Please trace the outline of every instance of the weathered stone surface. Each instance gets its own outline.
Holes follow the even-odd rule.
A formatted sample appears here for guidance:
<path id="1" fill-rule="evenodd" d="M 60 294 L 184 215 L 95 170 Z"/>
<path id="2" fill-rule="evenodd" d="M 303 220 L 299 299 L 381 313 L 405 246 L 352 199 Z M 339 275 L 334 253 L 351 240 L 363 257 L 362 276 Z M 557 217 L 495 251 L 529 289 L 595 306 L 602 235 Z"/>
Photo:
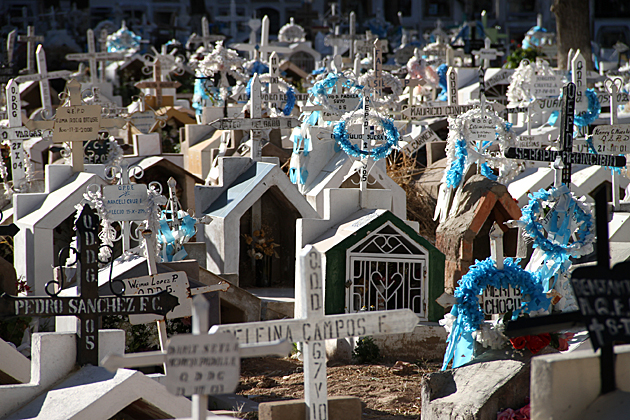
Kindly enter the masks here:
<path id="1" fill-rule="evenodd" d="M 448 335 L 445 329 L 437 323 L 427 322 L 422 322 L 410 333 L 382 335 L 376 335 L 372 337 L 375 343 L 379 347 L 382 357 L 414 362 L 420 359 L 432 360 L 433 359 L 442 359 L 446 348 L 446 339 Z"/>
<path id="2" fill-rule="evenodd" d="M 326 357 L 328 362 L 332 362 L 344 364 L 348 364 L 351 363 L 352 355 L 352 347 L 349 342 L 345 339 L 335 339 L 330 340 L 326 340 L 325 344 L 326 346 Z"/>
<path id="3" fill-rule="evenodd" d="M 306 407 L 303 399 L 286 401 L 267 402 L 259 404 L 259 420 L 304 420 Z M 328 398 L 329 416 L 329 420 L 361 420 L 362 406 L 360 399 L 356 397 L 334 396 Z"/>
<path id="4" fill-rule="evenodd" d="M 529 396 L 530 372 L 530 365 L 527 361 L 517 360 L 495 360 L 491 361 L 474 363 L 452 370 L 434 373 L 424 376 L 422 386 L 422 420 L 496 420 L 497 412 L 506 408 L 520 407 L 525 405 Z"/>

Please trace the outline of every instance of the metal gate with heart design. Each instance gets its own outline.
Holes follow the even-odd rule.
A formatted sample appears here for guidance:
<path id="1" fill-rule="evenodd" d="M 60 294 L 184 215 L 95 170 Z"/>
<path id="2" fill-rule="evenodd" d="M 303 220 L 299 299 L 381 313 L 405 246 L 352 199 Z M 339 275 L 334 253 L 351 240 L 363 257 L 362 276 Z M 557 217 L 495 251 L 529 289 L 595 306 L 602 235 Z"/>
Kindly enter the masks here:
<path id="1" fill-rule="evenodd" d="M 421 320 L 427 318 L 428 272 L 428 251 L 420 246 L 391 224 L 387 223 L 379 230 L 370 234 L 363 240 L 347 251 L 347 278 L 346 307 L 348 312 L 356 312 L 364 310 L 388 310 L 408 308 L 418 315 Z"/>

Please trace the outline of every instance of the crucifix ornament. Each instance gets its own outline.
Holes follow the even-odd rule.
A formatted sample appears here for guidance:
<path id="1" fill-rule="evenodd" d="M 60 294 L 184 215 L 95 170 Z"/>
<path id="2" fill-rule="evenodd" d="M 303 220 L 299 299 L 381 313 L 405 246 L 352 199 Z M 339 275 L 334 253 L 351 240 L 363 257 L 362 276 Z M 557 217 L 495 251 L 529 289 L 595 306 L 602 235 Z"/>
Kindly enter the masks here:
<path id="1" fill-rule="evenodd" d="M 147 313 L 154 313 L 165 315 L 179 304 L 177 298 L 164 291 L 158 294 L 151 295 L 123 297 L 119 295 L 98 296 L 98 281 L 99 247 L 98 240 L 99 218 L 89 205 L 85 205 L 77 220 L 77 271 L 79 296 L 59 296 L 59 291 L 52 293 L 49 289 L 53 283 L 62 286 L 58 281 L 50 281 L 46 286 L 47 297 L 18 297 L 2 294 L 0 302 L 0 316 L 51 316 L 72 315 L 78 317 L 77 363 L 81 365 L 90 364 L 98 366 L 99 318 L 105 315 L 123 315 Z"/>

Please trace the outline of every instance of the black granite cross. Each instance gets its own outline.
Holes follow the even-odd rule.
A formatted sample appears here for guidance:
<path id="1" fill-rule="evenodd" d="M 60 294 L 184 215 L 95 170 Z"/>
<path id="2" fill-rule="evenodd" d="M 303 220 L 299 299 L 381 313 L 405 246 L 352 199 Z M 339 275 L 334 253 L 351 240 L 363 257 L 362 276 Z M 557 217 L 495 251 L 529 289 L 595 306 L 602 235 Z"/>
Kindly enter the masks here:
<path id="1" fill-rule="evenodd" d="M 576 88 L 575 83 L 569 82 L 563 89 L 563 95 L 561 109 L 560 139 L 561 145 L 561 151 L 509 147 L 505 153 L 505 157 L 523 160 L 538 161 L 555 162 L 558 157 L 561 159 L 563 165 L 562 172 L 562 182 L 569 187 L 571 180 L 572 164 L 596 165 L 600 166 L 623 167 L 627 164 L 625 156 L 618 156 L 587 153 L 577 153 L 572 151 L 573 145 L 574 115 L 575 110 Z"/>
<path id="2" fill-rule="evenodd" d="M 576 311 L 532 318 L 524 318 L 508 322 L 505 332 L 506 337 L 514 337 L 564 330 L 580 325 L 586 325 L 594 350 L 601 349 L 600 359 L 601 393 L 604 394 L 615 390 L 614 352 L 613 347 L 615 342 L 630 343 L 630 261 L 619 263 L 610 270 L 608 231 L 608 197 L 607 188 L 601 188 L 595 196 L 596 206 L 597 266 L 579 267 L 572 272 L 571 281 L 580 311 Z"/>
<path id="3" fill-rule="evenodd" d="M 77 269 L 79 296 L 59 297 L 57 293 L 49 293 L 48 282 L 46 290 L 50 297 L 18 297 L 2 294 L 0 301 L 0 317 L 21 316 L 55 316 L 72 315 L 79 318 L 77 348 L 77 364 L 82 365 L 89 364 L 98 365 L 98 326 L 100 317 L 106 315 L 122 315 L 151 313 L 165 315 L 179 304 L 178 298 L 165 291 L 152 295 L 124 296 L 98 296 L 98 257 L 99 247 L 98 240 L 99 218 L 89 205 L 85 205 L 77 221 L 77 244 L 78 250 Z"/>

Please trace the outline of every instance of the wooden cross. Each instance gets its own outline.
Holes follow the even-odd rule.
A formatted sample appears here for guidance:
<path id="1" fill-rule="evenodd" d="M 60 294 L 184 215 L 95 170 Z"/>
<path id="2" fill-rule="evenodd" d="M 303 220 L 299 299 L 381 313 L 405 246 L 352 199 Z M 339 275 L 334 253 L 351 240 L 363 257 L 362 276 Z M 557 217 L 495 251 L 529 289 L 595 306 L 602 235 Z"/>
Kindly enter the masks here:
<path id="1" fill-rule="evenodd" d="M 178 88 L 182 84 L 176 81 L 166 81 L 162 80 L 162 76 L 160 60 L 158 59 L 155 63 L 153 67 L 153 81 L 143 81 L 135 83 L 135 87 L 142 89 L 155 89 L 156 107 L 161 107 L 163 102 L 162 89 L 167 88 Z"/>
<path id="2" fill-rule="evenodd" d="M 282 340 L 267 344 L 257 345 L 239 345 L 233 335 L 224 333 L 208 335 L 209 323 L 209 303 L 203 296 L 195 296 L 192 305 L 192 334 L 182 334 L 171 337 L 167 350 L 158 352 L 146 352 L 128 355 L 110 354 L 103 359 L 102 366 L 113 372 L 120 368 L 150 366 L 162 364 L 167 365 L 165 385 L 170 392 L 176 395 L 192 396 L 192 420 L 205 420 L 208 406 L 208 395 L 224 394 L 234 392 L 238 384 L 240 372 L 240 358 L 268 356 L 285 356 L 291 351 L 291 341 Z M 207 364 L 201 363 L 203 359 L 209 357 L 221 359 L 221 364 Z M 182 357 L 186 357 L 186 363 L 182 363 Z"/>
<path id="3" fill-rule="evenodd" d="M 270 129 L 291 129 L 302 124 L 298 119 L 291 117 L 262 118 L 262 109 L 261 86 L 260 80 L 258 74 L 254 74 L 251 84 L 250 103 L 250 118 L 224 118 L 213 121 L 209 125 L 219 130 L 251 130 L 251 135 L 252 147 L 250 153 L 250 157 L 257 162 L 261 159 L 261 152 L 260 141 L 262 138 L 262 131 Z"/>
<path id="4" fill-rule="evenodd" d="M 328 420 L 325 340 L 380 334 L 400 333 L 413 331 L 418 322 L 418 317 L 409 309 L 364 312 L 349 314 L 325 315 L 321 254 L 311 245 L 307 245 L 301 253 L 299 261 L 300 265 L 300 284 L 296 284 L 296 302 L 301 309 L 300 318 L 236 324 L 216 325 L 211 328 L 210 333 L 230 332 L 235 334 L 241 344 L 264 343 L 284 338 L 292 342 L 303 343 L 304 367 L 304 395 L 310 420 Z"/>
<path id="5" fill-rule="evenodd" d="M 557 151 L 553 150 L 533 149 L 518 148 L 510 147 L 504 154 L 508 158 L 533 161 L 556 162 L 557 175 L 561 175 L 560 177 L 556 176 L 556 184 L 564 183 L 568 188 L 571 182 L 572 164 L 577 164 L 622 167 L 626 165 L 626 158 L 623 156 L 619 156 L 585 153 L 576 153 L 572 151 L 573 145 L 574 115 L 575 109 L 576 87 L 574 83 L 570 82 L 563 87 L 562 110 L 559 141 L 561 144 L 561 150 Z"/>
<path id="6" fill-rule="evenodd" d="M 238 33 L 237 28 L 237 22 L 244 22 L 249 21 L 249 18 L 245 16 L 241 16 L 237 14 L 236 8 L 236 4 L 235 0 L 230 0 L 230 15 L 215 16 L 214 19 L 215 21 L 224 22 L 230 22 L 230 35 L 232 39 L 235 39 Z"/>
<path id="7" fill-rule="evenodd" d="M 569 61 L 571 66 L 571 81 L 576 85 L 576 91 L 575 106 L 578 113 L 588 110 L 588 101 L 585 94 L 587 86 L 586 73 L 586 61 L 579 49 L 572 56 Z"/>
<path id="8" fill-rule="evenodd" d="M 17 83 L 20 83 L 30 81 L 35 81 L 39 82 L 41 100 L 43 109 L 45 110 L 49 117 L 52 116 L 53 111 L 50 92 L 49 80 L 53 79 L 66 78 L 71 76 L 72 72 L 67 70 L 63 70 L 48 72 L 47 68 L 45 52 L 41 43 L 37 48 L 36 54 L 37 68 L 37 74 L 21 75 L 15 78 Z"/>
<path id="9" fill-rule="evenodd" d="M 531 318 L 522 318 L 508 322 L 504 334 L 509 337 L 515 337 L 560 331 L 584 325 L 588 328 L 590 339 L 594 350 L 600 349 L 600 365 L 601 395 L 616 390 L 615 370 L 614 342 L 630 342 L 630 318 L 628 318 L 628 300 L 630 296 L 630 262 L 618 263 L 610 270 L 608 223 L 608 207 L 607 190 L 604 186 L 595 195 L 596 213 L 597 265 L 592 267 L 580 267 L 573 271 L 571 281 L 580 309 L 581 310 Z"/>
<path id="10" fill-rule="evenodd" d="M 124 315 L 146 313 L 154 313 L 165 315 L 178 305 L 178 299 L 165 291 L 154 295 L 132 296 L 98 296 L 98 257 L 99 249 L 98 240 L 99 218 L 89 205 L 85 205 L 77 221 L 77 272 L 79 296 L 59 297 L 57 293 L 48 292 L 48 287 L 57 281 L 47 283 L 46 289 L 50 297 L 18 297 L 2 294 L 0 304 L 0 313 L 4 316 L 49 316 L 72 315 L 78 318 L 77 364 L 82 365 L 89 364 L 98 365 L 99 317 L 106 315 Z"/>
<path id="11" fill-rule="evenodd" d="M 6 92 L 8 123 L 8 128 L 0 128 L 0 135 L 2 139 L 10 141 L 10 153 L 13 187 L 18 191 L 25 179 L 26 167 L 25 169 L 27 156 L 23 146 L 24 140 L 30 139 L 31 135 L 30 130 L 22 126 L 21 101 L 18 85 L 13 78 L 6 86 Z"/>
<path id="12" fill-rule="evenodd" d="M 450 106 L 458 106 L 458 75 L 456 70 L 454 67 L 450 67 L 446 74 L 447 78 L 447 104 Z"/>
<path id="13" fill-rule="evenodd" d="M 270 79 L 268 92 L 272 95 L 278 93 L 278 88 L 280 76 L 279 65 L 279 61 L 277 53 L 274 50 L 269 57 L 269 75 Z M 277 108 L 278 104 L 276 101 L 270 101 L 269 104 L 270 107 Z"/>
<path id="14" fill-rule="evenodd" d="M 90 80 L 93 85 L 97 83 L 99 79 L 98 77 L 97 62 L 101 61 L 115 61 L 124 60 L 126 57 L 125 53 L 120 52 L 110 53 L 106 51 L 96 52 L 95 39 L 93 29 L 87 29 L 88 53 L 74 53 L 65 55 L 67 60 L 76 61 L 88 61 L 90 70 Z M 102 80 L 102 74 L 101 76 L 101 82 Z"/>
<path id="15" fill-rule="evenodd" d="M 35 72 L 35 55 L 36 45 L 44 41 L 44 36 L 36 36 L 34 27 L 29 25 L 27 31 L 27 35 L 18 35 L 18 42 L 27 42 L 27 67 L 22 71 L 27 74 L 31 74 Z"/>
<path id="16" fill-rule="evenodd" d="M 71 142 L 73 172 L 82 172 L 84 167 L 83 142 L 96 139 L 100 130 L 124 126 L 127 122 L 121 118 L 101 118 L 101 105 L 83 105 L 81 97 L 81 85 L 77 80 L 73 79 L 67 83 L 68 99 L 65 105 L 58 107 L 54 120 L 35 121 L 29 119 L 23 124 L 31 130 L 53 130 L 53 143 Z"/>

